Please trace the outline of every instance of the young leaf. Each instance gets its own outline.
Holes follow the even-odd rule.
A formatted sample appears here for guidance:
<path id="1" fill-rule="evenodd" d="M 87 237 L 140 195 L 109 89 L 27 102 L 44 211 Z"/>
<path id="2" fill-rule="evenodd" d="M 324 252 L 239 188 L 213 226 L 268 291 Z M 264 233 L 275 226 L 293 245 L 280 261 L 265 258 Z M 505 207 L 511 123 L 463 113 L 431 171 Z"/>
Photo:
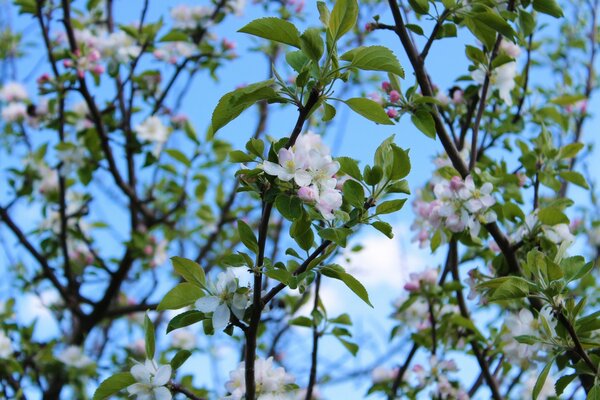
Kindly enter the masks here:
<path id="1" fill-rule="evenodd" d="M 558 18 L 563 17 L 563 13 L 562 9 L 556 0 L 533 0 L 533 7 L 536 11 L 553 16 L 553 17 Z"/>
<path id="2" fill-rule="evenodd" d="M 154 325 L 146 313 L 144 320 L 145 338 L 146 359 L 151 359 L 151 361 L 154 357 L 155 351 L 155 334 Z"/>
<path id="3" fill-rule="evenodd" d="M 334 42 L 336 41 L 355 26 L 358 16 L 358 4 L 357 0 L 337 0 L 334 6 L 329 19 L 329 30 Z"/>
<path id="4" fill-rule="evenodd" d="M 392 226 L 388 223 L 381 221 L 374 221 L 374 222 L 370 224 L 376 229 L 382 233 L 389 238 L 392 239 L 394 235 L 393 236 Z"/>
<path id="5" fill-rule="evenodd" d="M 348 180 L 343 184 L 343 189 L 344 199 L 350 204 L 356 207 L 363 207 L 365 200 L 364 188 L 359 182 L 352 180 Z"/>
<path id="6" fill-rule="evenodd" d="M 300 37 L 301 50 L 311 59 L 316 62 L 318 62 L 322 56 L 324 51 L 324 46 L 323 41 L 321 37 L 321 33 L 320 29 L 314 28 L 308 28 Z"/>
<path id="7" fill-rule="evenodd" d="M 197 286 L 188 282 L 184 282 L 177 285 L 165 295 L 157 307 L 157 310 L 161 311 L 166 310 L 175 310 L 183 308 L 192 304 L 201 297 L 203 294 L 202 290 Z"/>
<path id="8" fill-rule="evenodd" d="M 398 199 L 394 200 L 386 201 L 378 205 L 376 209 L 376 214 L 380 215 L 381 214 L 387 214 L 395 212 L 401 209 L 405 203 L 407 199 Z"/>
<path id="9" fill-rule="evenodd" d="M 537 399 L 543 387 L 548 375 L 551 368 L 554 362 L 554 358 L 553 358 L 546 364 L 539 376 L 534 386 L 532 396 L 533 400 Z"/>
<path id="10" fill-rule="evenodd" d="M 348 235 L 352 233 L 352 230 L 347 228 L 325 228 L 318 232 L 321 237 L 326 240 L 329 240 L 334 243 L 342 247 L 346 247 L 347 239 Z"/>
<path id="11" fill-rule="evenodd" d="M 361 299 L 367 304 L 373 308 L 373 306 L 370 301 L 368 293 L 364 286 L 355 278 L 351 275 L 343 271 L 342 267 L 334 268 L 337 266 L 328 266 L 321 269 L 321 273 L 326 276 L 336 279 L 340 280 Z"/>
<path id="12" fill-rule="evenodd" d="M 200 321 L 206 318 L 205 314 L 199 311 L 195 310 L 190 310 L 192 311 L 187 311 L 183 313 L 176 316 L 169 321 L 166 332 L 167 334 L 173 330 L 188 326 L 195 323 Z"/>
<path id="13" fill-rule="evenodd" d="M 297 28 L 290 22 L 283 19 L 272 17 L 268 17 L 255 20 L 246 25 L 238 31 L 281 43 L 290 45 L 299 48 L 301 47 L 300 34 Z"/>
<path id="14" fill-rule="evenodd" d="M 379 104 L 374 101 L 364 98 L 352 98 L 344 101 L 353 111 L 370 120 L 379 124 L 388 125 L 394 125 L 394 124 L 387 115 L 384 110 Z"/>
<path id="15" fill-rule="evenodd" d="M 178 274 L 188 282 L 195 285 L 199 287 L 205 286 L 206 282 L 205 272 L 201 266 L 195 262 L 191 260 L 176 256 L 171 258 L 172 263 L 175 270 Z"/>
<path id="16" fill-rule="evenodd" d="M 179 350 L 175 355 L 170 362 L 170 364 L 173 370 L 177 370 L 191 355 L 192 353 L 188 350 Z"/>
<path id="17" fill-rule="evenodd" d="M 435 140 L 436 134 L 435 123 L 433 118 L 429 112 L 425 110 L 421 109 L 416 111 L 415 113 L 411 115 L 411 120 L 416 127 L 427 136 Z"/>
<path id="18" fill-rule="evenodd" d="M 379 71 L 389 72 L 404 78 L 405 74 L 398 60 L 391 50 L 383 46 L 362 46 L 347 52 L 340 57 L 343 60 L 351 62 L 351 66 L 362 70 Z"/>
<path id="19" fill-rule="evenodd" d="M 237 221 L 240 239 L 245 246 L 250 250 L 256 254 L 258 254 L 259 249 L 258 246 L 258 242 L 252 230 L 248 224 L 241 220 Z"/>
<path id="20" fill-rule="evenodd" d="M 102 400 L 106 399 L 133 384 L 137 382 L 130 372 L 122 372 L 111 376 L 102 382 L 96 390 L 93 396 L 93 400 Z"/>
<path id="21" fill-rule="evenodd" d="M 219 101 L 212 115 L 211 124 L 212 122 L 212 133 L 213 135 L 221 128 L 239 116 L 245 110 L 257 102 L 263 100 L 273 99 L 277 97 L 277 92 L 271 86 L 274 80 L 268 80 L 246 86 L 235 90 L 224 95 Z"/>

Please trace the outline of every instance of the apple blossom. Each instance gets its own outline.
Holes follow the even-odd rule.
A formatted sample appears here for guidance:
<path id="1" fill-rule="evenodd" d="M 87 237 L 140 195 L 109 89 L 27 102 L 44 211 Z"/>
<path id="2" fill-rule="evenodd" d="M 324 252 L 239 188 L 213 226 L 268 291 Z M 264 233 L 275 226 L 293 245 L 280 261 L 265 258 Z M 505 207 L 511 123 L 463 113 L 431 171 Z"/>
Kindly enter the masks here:
<path id="1" fill-rule="evenodd" d="M 287 373 L 283 367 L 275 367 L 273 364 L 273 356 L 266 359 L 256 358 L 255 367 L 255 374 L 256 388 L 258 399 L 266 398 L 286 400 L 287 399 L 292 400 L 294 394 L 289 392 L 285 386 L 294 382 L 295 378 Z M 246 392 L 245 379 L 245 365 L 242 361 L 236 370 L 230 372 L 230 379 L 226 382 L 225 386 L 229 394 L 222 399 L 224 400 L 239 400 L 243 399 Z"/>
<path id="2" fill-rule="evenodd" d="M 139 400 L 171 400 L 172 396 L 170 391 L 165 385 L 170 381 L 172 370 L 170 365 L 164 365 L 158 366 L 154 360 L 147 359 L 144 364 L 136 363 L 131 369 L 131 373 L 137 382 L 127 387 L 127 390 L 130 395 L 135 396 Z"/>
<path id="3" fill-rule="evenodd" d="M 7 336 L 3 330 L 0 330 L 0 359 L 7 359 L 11 357 L 12 357 L 13 352 L 12 343 L 11 339 Z"/>
<path id="4" fill-rule="evenodd" d="M 4 121 L 8 123 L 19 122 L 23 122 L 27 117 L 27 107 L 24 103 L 16 102 L 12 102 L 2 108 L 1 114 Z"/>
<path id="5" fill-rule="evenodd" d="M 75 346 L 69 346 L 56 356 L 57 359 L 67 366 L 79 369 L 87 367 L 93 364 L 93 361 L 87 356 L 82 351 L 81 347 Z"/>

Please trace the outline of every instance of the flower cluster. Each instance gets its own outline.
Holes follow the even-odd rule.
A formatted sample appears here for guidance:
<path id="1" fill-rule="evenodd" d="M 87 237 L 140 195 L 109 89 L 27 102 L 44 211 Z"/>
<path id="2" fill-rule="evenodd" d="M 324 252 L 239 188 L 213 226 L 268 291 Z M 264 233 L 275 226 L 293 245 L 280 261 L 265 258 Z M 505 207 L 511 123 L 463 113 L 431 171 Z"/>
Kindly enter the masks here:
<path id="1" fill-rule="evenodd" d="M 494 222 L 498 216 L 489 208 L 497 202 L 492 195 L 493 185 L 487 181 L 480 187 L 476 186 L 473 179 L 470 175 L 464 180 L 456 175 L 449 180 L 443 179 L 434 186 L 433 193 L 436 198 L 432 201 L 426 201 L 422 198 L 415 201 L 413 207 L 418 219 L 412 224 L 412 229 L 418 231 L 415 238 L 423 248 L 429 240 L 431 232 L 441 229 L 446 229 L 453 233 L 458 233 L 468 230 L 472 238 L 476 240 L 479 234 L 482 224 Z"/>
<path id="2" fill-rule="evenodd" d="M 186 42 L 178 41 L 174 41 L 176 42 L 171 42 L 161 47 L 154 50 L 153 55 L 159 60 L 166 62 L 170 64 L 175 64 L 182 58 L 186 58 L 190 57 L 197 51 L 197 47 L 190 43 Z"/>
<path id="3" fill-rule="evenodd" d="M 217 331 L 224 329 L 228 324 L 231 316 L 231 310 L 237 318 L 242 319 L 247 306 L 250 300 L 251 292 L 246 288 L 239 288 L 238 280 L 233 274 L 230 269 L 219 274 L 215 282 L 207 282 L 207 295 L 202 297 L 196 301 L 195 306 L 199 311 L 206 313 L 213 313 L 212 322 L 214 330 Z"/>
<path id="4" fill-rule="evenodd" d="M 169 382 L 172 373 L 172 369 L 170 365 L 163 365 L 159 367 L 154 360 L 147 359 L 144 364 L 138 363 L 132 367 L 130 371 L 137 382 L 126 388 L 130 395 L 135 395 L 138 400 L 171 400 L 172 396 L 170 391 L 165 385 Z"/>
<path id="5" fill-rule="evenodd" d="M 536 236 L 541 232 L 545 238 L 558 245 L 564 242 L 570 244 L 574 242 L 575 236 L 572 234 L 568 224 L 564 223 L 553 225 L 546 225 L 541 223 L 538 218 L 537 210 L 525 217 L 525 220 L 510 237 L 513 242 L 517 243 L 527 238 L 531 238 Z"/>
<path id="6" fill-rule="evenodd" d="M 320 136 L 310 132 L 300 136 L 294 145 L 289 149 L 283 148 L 278 151 L 278 163 L 264 161 L 261 166 L 265 173 L 277 177 L 282 181 L 288 182 L 292 181 L 299 186 L 297 194 L 305 202 L 313 204 L 326 220 L 333 220 L 335 212 L 342 206 L 342 195 L 338 188 L 338 180 L 335 175 L 341 166 L 337 161 L 333 161 L 328 147 L 324 145 Z"/>
<path id="7" fill-rule="evenodd" d="M 499 97 L 509 106 L 512 106 L 512 101 L 511 92 L 516 85 L 515 80 L 517 73 L 517 65 L 516 61 L 511 61 L 501 65 L 498 67 L 493 69 L 490 74 L 490 83 L 491 87 L 497 89 L 499 93 Z M 500 50 L 510 57 L 516 59 L 520 54 L 521 50 L 516 44 L 503 40 L 501 44 Z M 481 66 L 472 72 L 471 76 L 478 84 L 483 84 L 487 73 L 485 67 Z"/>
<path id="8" fill-rule="evenodd" d="M 440 360 L 435 356 L 431 356 L 429 360 L 429 372 L 421 364 L 417 364 L 411 369 L 418 381 L 418 385 L 423 388 L 432 385 L 432 398 L 445 399 L 468 400 L 469 396 L 465 390 L 456 382 L 450 382 L 449 377 L 450 373 L 459 371 L 457 365 L 453 360 Z"/>
<path id="9" fill-rule="evenodd" d="M 0 359 L 8 359 L 12 357 L 13 353 L 12 342 L 10 338 L 3 332 L 5 331 L 0 330 Z"/>
<path id="10" fill-rule="evenodd" d="M 295 398 L 294 393 L 289 391 L 286 386 L 294 383 L 294 377 L 287 373 L 283 367 L 275 367 L 273 364 L 273 358 L 271 356 L 265 360 L 260 358 L 256 359 L 255 366 L 255 376 L 257 396 L 258 400 L 275 399 L 284 400 L 288 399 L 290 400 Z M 246 391 L 245 382 L 245 366 L 243 361 L 236 370 L 230 372 L 230 380 L 226 382 L 226 389 L 230 394 L 222 399 L 226 400 L 239 400 L 243 399 Z"/>
<path id="11" fill-rule="evenodd" d="M 427 286 L 436 285 L 438 276 L 438 269 L 428 269 L 419 273 L 412 273 L 409 275 L 410 279 L 404 286 L 404 289 L 410 292 L 417 292 Z"/>
<path id="12" fill-rule="evenodd" d="M 85 368 L 93 364 L 93 361 L 89 357 L 85 355 L 80 347 L 72 345 L 63 350 L 56 358 L 64 364 L 69 367 L 80 369 Z"/>
<path id="13" fill-rule="evenodd" d="M 512 313 L 507 316 L 505 320 L 505 325 L 507 328 L 502 335 L 501 338 L 504 343 L 504 352 L 508 358 L 519 363 L 523 367 L 527 367 L 541 349 L 541 344 L 526 344 L 518 342 L 515 338 L 521 336 L 530 336 L 539 337 L 547 334 L 552 335 L 556 335 L 554 330 L 556 323 L 551 316 L 549 307 L 545 307 L 540 312 L 538 318 L 535 318 L 533 314 L 527 309 L 523 309 L 517 314 Z M 552 332 L 546 332 L 544 327 L 548 327 Z"/>
<path id="14" fill-rule="evenodd" d="M 169 128 L 163 124 L 160 118 L 156 116 L 150 116 L 141 123 L 135 126 L 134 130 L 137 135 L 138 139 L 151 142 L 155 144 L 152 152 L 156 157 L 160 153 L 169 136 L 170 132 Z"/>
<path id="15" fill-rule="evenodd" d="M 6 123 L 17 122 L 22 122 L 26 120 L 28 115 L 27 110 L 28 95 L 24 86 L 16 82 L 7 82 L 0 90 L 0 100 L 6 103 L 2 108 L 2 118 Z"/>

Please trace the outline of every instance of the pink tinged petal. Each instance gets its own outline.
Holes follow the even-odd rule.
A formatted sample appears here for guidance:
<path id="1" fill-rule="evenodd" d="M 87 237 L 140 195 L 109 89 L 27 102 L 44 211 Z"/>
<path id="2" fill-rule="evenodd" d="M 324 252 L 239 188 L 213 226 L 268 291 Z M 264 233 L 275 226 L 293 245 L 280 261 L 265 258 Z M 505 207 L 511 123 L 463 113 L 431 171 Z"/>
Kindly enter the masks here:
<path id="1" fill-rule="evenodd" d="M 493 185 L 489 182 L 487 182 L 483 184 L 480 190 L 481 193 L 485 195 L 489 195 L 493 190 Z"/>
<path id="2" fill-rule="evenodd" d="M 331 162 L 330 162 L 325 166 L 325 170 L 327 174 L 327 175 L 332 176 L 338 172 L 340 168 L 340 166 L 339 162 L 335 161 Z"/>
<path id="3" fill-rule="evenodd" d="M 132 367 L 130 371 L 133 376 L 137 382 L 149 384 L 150 382 L 151 374 L 151 370 L 146 367 L 145 365 L 141 364 L 137 364 Z"/>
<path id="4" fill-rule="evenodd" d="M 154 388 L 154 399 L 157 400 L 171 400 L 172 396 L 171 392 L 167 388 L 163 386 L 163 387 Z"/>
<path id="5" fill-rule="evenodd" d="M 153 385 L 156 386 L 163 386 L 167 384 L 171 377 L 172 371 L 172 370 L 171 366 L 167 364 L 160 367 L 156 373 L 156 374 L 153 381 Z"/>
<path id="6" fill-rule="evenodd" d="M 228 325 L 230 317 L 230 311 L 228 307 L 225 303 L 220 303 L 217 307 L 213 314 L 212 323 L 213 321 L 213 327 L 215 331 L 220 331 L 224 329 Z"/>
<path id="7" fill-rule="evenodd" d="M 285 148 L 283 148 L 279 150 L 278 154 L 278 158 L 279 162 L 282 166 L 286 163 L 294 160 L 294 156 L 293 152 Z"/>
<path id="8" fill-rule="evenodd" d="M 218 297 L 214 296 L 204 296 L 206 297 L 202 297 L 196 301 L 195 306 L 199 311 L 206 313 L 215 311 L 221 301 Z"/>

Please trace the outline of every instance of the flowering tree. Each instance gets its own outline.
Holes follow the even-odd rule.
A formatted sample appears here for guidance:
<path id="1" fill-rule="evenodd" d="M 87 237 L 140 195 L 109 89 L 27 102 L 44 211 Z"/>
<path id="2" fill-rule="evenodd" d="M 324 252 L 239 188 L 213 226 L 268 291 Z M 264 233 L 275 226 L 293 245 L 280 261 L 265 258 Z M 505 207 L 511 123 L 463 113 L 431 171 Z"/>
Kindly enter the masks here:
<path id="1" fill-rule="evenodd" d="M 411 197 L 414 213 L 414 240 L 434 253 L 446 252 L 444 265 L 411 274 L 391 313 L 390 344 L 398 349 L 346 377 L 372 376 L 365 398 L 536 398 L 600 396 L 595 261 L 600 244 L 600 227 L 591 166 L 593 149 L 585 144 L 584 129 L 591 115 L 587 107 L 598 84 L 595 67 L 598 44 L 598 0 L 579 0 L 561 5 L 555 0 L 419 0 L 359 3 L 353 0 L 305 4 L 301 1 L 260 2 L 247 7 L 266 16 L 240 25 L 239 33 L 255 38 L 251 58 L 265 58 L 269 66 L 267 79 L 242 86 L 220 97 L 207 126 L 198 126 L 182 112 L 195 79 L 218 79 L 222 67 L 237 62 L 234 41 L 216 36 L 246 6 L 240 0 L 218 0 L 202 5 L 169 7 L 170 17 L 152 19 L 150 0 L 126 5 L 107 0 L 15 0 L 5 9 L 20 16 L 17 23 L 5 17 L 0 46 L 3 70 L 0 94 L 2 121 L 0 225 L 5 252 L 3 270 L 16 292 L 0 306 L 0 387 L 5 398 L 28 398 L 249 399 L 318 399 L 332 377 L 320 364 L 330 353 L 318 345 L 328 336 L 355 356 L 363 343 L 352 338 L 352 310 L 332 316 L 320 290 L 323 280 L 338 280 L 361 301 L 372 305 L 366 287 L 344 266 L 348 242 L 368 224 L 380 232 L 382 241 L 394 237 L 390 219 Z M 433 175 L 420 189 L 408 187 L 409 152 L 399 135 L 382 141 L 370 162 L 332 153 L 325 139 L 338 110 L 346 108 L 371 121 L 373 130 L 406 118 L 440 150 Z M 193 364 L 191 355 L 214 356 L 214 346 L 201 346 L 193 328 L 240 353 L 224 387 L 198 383 L 211 364 Z M 34 293 L 45 298 L 60 333 L 40 341 L 34 333 L 40 322 L 24 323 L 15 314 L 15 299 Z M 455 85 L 447 89 L 436 86 L 429 59 L 447 43 L 458 43 L 465 51 L 450 54 L 467 67 L 456 69 Z M 310 333 L 299 357 L 309 361 L 306 369 L 290 365 L 281 356 L 281 337 L 298 334 L 291 326 Z M 244 146 L 222 134 L 248 108 L 257 111 L 256 126 L 244 126 Z M 474 378 L 458 374 L 458 360 L 476 360 Z M 35 84 L 19 73 L 33 64 Z M 371 77 L 383 82 L 370 96 L 351 94 L 374 90 Z M 268 135 L 267 122 L 277 123 L 278 134 Z M 121 20 L 135 8 L 135 22 Z M 25 32 L 36 32 L 32 47 Z"/>

